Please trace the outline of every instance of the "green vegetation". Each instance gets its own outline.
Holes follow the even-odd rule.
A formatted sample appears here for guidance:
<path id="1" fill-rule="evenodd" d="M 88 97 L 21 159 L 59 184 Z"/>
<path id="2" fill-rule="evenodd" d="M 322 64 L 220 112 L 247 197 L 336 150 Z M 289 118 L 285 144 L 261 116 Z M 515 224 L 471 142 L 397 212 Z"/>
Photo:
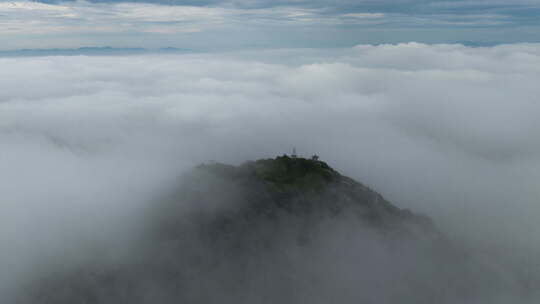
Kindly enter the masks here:
<path id="1" fill-rule="evenodd" d="M 311 159 L 292 157 L 284 155 L 271 159 L 263 159 L 255 161 L 247 162 L 238 167 L 219 163 L 202 164 L 196 169 L 205 171 L 215 175 L 232 179 L 248 177 L 263 181 L 272 186 L 277 190 L 283 191 L 296 190 L 319 189 L 331 182 L 336 181 L 339 174 L 326 164 L 315 156 Z"/>
<path id="2" fill-rule="evenodd" d="M 249 166 L 253 166 L 255 174 L 264 181 L 270 183 L 278 188 L 282 190 L 290 190 L 301 189 L 320 188 L 334 180 L 338 174 L 325 163 L 321 161 L 313 159 L 297 158 L 292 158 L 286 155 L 282 155 L 274 159 L 266 159 L 247 164 Z"/>

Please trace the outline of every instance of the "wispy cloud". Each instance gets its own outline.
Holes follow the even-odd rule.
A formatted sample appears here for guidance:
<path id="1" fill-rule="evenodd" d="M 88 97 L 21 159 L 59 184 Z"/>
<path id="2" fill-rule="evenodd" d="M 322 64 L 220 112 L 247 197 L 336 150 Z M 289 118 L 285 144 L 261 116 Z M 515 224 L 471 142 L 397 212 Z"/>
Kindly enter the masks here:
<path id="1" fill-rule="evenodd" d="M 3 16 L 0 20 L 2 26 L 0 33 L 16 32 L 21 33 L 44 33 L 48 31 L 55 33 L 62 32 L 66 33 L 79 32 L 103 32 L 148 31 L 156 28 L 156 24 L 162 23 L 161 28 L 171 31 L 200 31 L 206 26 L 210 26 L 220 22 L 225 15 L 230 14 L 226 9 L 218 8 L 208 8 L 188 6 L 167 6 L 151 4 L 126 3 L 114 4 L 93 4 L 81 1 L 70 3 L 64 3 L 53 5 L 22 1 L 16 2 L 0 3 L 0 12 Z"/>
<path id="2" fill-rule="evenodd" d="M 345 17 L 357 18 L 366 19 L 383 18 L 385 15 L 381 13 L 346 13 L 348 14 L 343 14 L 340 16 Z"/>
<path id="3" fill-rule="evenodd" d="M 410 0 L 395 2 L 382 1 L 377 3 L 370 1 L 355 3 L 344 1 L 280 1 L 276 2 L 260 1 L 241 2 L 231 1 L 195 1 L 185 2 L 165 1 L 132 2 L 114 1 L 63 1 L 46 3 L 22 0 L 11 1 L 0 1 L 0 42 L 4 48 L 17 48 L 17 43 L 26 47 L 32 42 L 20 42 L 15 35 L 38 35 L 54 46 L 54 41 L 82 41 L 91 44 L 107 45 L 122 42 L 134 46 L 150 47 L 155 43 L 157 47 L 168 46 L 166 41 L 180 41 L 182 35 L 190 38 L 190 43 L 211 45 L 211 41 L 230 41 L 229 45 L 248 45 L 252 43 L 267 45 L 287 45 L 295 41 L 298 45 L 307 44 L 304 39 L 329 46 L 345 43 L 351 45 L 358 42 L 359 37 L 375 37 L 375 34 L 362 35 L 362 31 L 401 31 L 405 34 L 395 33 L 393 40 L 429 40 L 425 30 L 444 32 L 444 28 L 495 28 L 482 34 L 476 33 L 476 39 L 497 35 L 502 42 L 520 35 L 509 36 L 498 29 L 511 29 L 517 26 L 540 27 L 540 22 L 529 16 L 522 9 L 540 9 L 540 4 L 535 1 L 518 1 L 511 7 L 499 1 L 430 1 L 426 2 Z M 462 40 L 475 40 L 471 33 L 461 32 Z M 145 36 L 145 45 L 136 44 L 142 39 L 134 37 L 138 34 Z M 95 35 L 103 35 L 100 39 Z"/>

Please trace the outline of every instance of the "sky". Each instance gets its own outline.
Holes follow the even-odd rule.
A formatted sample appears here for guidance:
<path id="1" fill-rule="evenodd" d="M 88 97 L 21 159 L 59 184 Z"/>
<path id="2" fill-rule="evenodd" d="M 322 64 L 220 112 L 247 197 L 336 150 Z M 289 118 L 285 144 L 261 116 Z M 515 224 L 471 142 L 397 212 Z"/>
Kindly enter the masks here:
<path id="1" fill-rule="evenodd" d="M 231 1 L 211 0 L 153 0 L 119 1 L 109 0 L 87 1 L 30 1 L 20 0 L 10 1 L 0 0 L 0 50 L 48 48 L 75 48 L 93 46 L 132 47 L 153 48 L 174 47 L 205 51 L 215 51 L 251 48 L 346 47 L 362 44 L 396 43 L 413 41 L 429 43 L 445 43 L 460 42 L 473 45 L 540 41 L 540 0 L 473 0 L 447 1 L 425 0 L 303 0 L 279 1 L 259 0 Z"/>

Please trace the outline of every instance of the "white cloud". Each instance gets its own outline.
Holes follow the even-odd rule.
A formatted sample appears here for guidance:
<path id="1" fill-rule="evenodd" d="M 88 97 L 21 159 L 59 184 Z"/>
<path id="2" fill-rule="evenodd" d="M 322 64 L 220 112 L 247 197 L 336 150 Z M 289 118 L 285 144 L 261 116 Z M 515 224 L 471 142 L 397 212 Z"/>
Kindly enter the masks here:
<path id="1" fill-rule="evenodd" d="M 38 2 L 20 1 L 13 2 L 0 2 L 0 11 L 5 12 L 29 11 L 45 11 L 60 12 L 64 12 L 68 10 L 68 8 L 61 6 L 47 4 Z"/>
<path id="2" fill-rule="evenodd" d="M 536 41 L 534 21 L 519 15 L 519 10 L 504 9 L 492 10 L 485 8 L 457 12 L 428 5 L 426 10 L 433 10 L 431 14 L 390 9 L 386 3 L 380 7 L 381 11 L 375 11 L 366 4 L 362 4 L 355 10 L 345 10 L 344 2 L 325 5 L 308 5 L 305 1 L 273 4 L 269 7 L 260 3 L 221 2 L 206 6 L 188 5 L 173 5 L 138 2 L 104 2 L 70 1 L 48 4 L 32 1 L 16 0 L 12 1 L 0 1 L 0 49 L 79 47 L 84 46 L 146 47 L 151 48 L 171 46 L 185 48 L 210 50 L 262 46 L 342 46 L 362 42 L 376 43 L 414 40 L 425 41 Z M 525 4 L 521 3 L 518 8 L 523 9 Z"/>
<path id="3" fill-rule="evenodd" d="M 429 6 L 440 7 L 448 7 L 452 8 L 461 7 L 488 7 L 507 6 L 509 2 L 502 0 L 472 0 L 468 1 L 442 1 L 430 2 Z M 540 2 L 537 0 L 517 0 L 512 2 L 513 5 L 520 5 L 525 6 L 538 5 Z"/>
<path id="4" fill-rule="evenodd" d="M 170 34 L 200 32 L 208 30 L 241 29 L 248 27 L 284 27 L 333 25 L 352 22 L 341 20 L 345 17 L 349 19 L 355 19 L 357 23 L 362 21 L 382 18 L 384 14 L 373 14 L 367 13 L 338 16 L 327 14 L 322 10 L 284 6 L 279 6 L 270 8 L 246 9 L 227 7 L 214 7 L 167 5 L 143 3 L 91 3 L 83 1 L 67 2 L 53 5 L 27 1 L 16 1 L 14 2 L 0 2 L 0 14 L 4 14 L 4 18 L 0 19 L 0 33 L 7 34 L 64 34 L 83 33 L 87 34 L 96 33 L 147 33 Z"/>
<path id="5" fill-rule="evenodd" d="M 65 2 L 53 5 L 29 1 L 15 1 L 13 2 L 0 2 L 0 15 L 4 14 L 0 20 L 0 34 L 67 34 L 82 33 L 86 34 L 97 33 L 149 33 L 166 34 L 189 33 L 228 28 L 241 28 L 246 26 L 277 25 L 290 25 L 298 22 L 316 24 L 320 23 L 322 19 L 333 19 L 321 16 L 317 10 L 288 7 L 274 7 L 270 9 L 247 9 L 216 7 L 170 5 L 143 3 L 90 3 L 85 1 Z"/>
<path id="6" fill-rule="evenodd" d="M 111 18 L 123 20 L 121 19 L 143 22 L 170 22 L 175 21 L 218 20 L 227 14 L 227 9 L 189 6 L 171 6 L 148 4 L 126 3 L 121 3 L 112 6 L 115 11 Z"/>
<path id="7" fill-rule="evenodd" d="M 1 238 L 8 239 L 14 235 L 33 243 L 37 231 L 52 238 L 56 228 L 78 224 L 93 213 L 98 218 L 105 205 L 108 214 L 112 214 L 136 200 L 150 196 L 182 169 L 202 161 L 214 160 L 234 162 L 286 153 L 295 145 L 302 155 L 319 154 L 335 168 L 374 187 L 400 206 L 408 206 L 435 216 L 438 221 L 455 233 L 475 231 L 485 239 L 512 238 L 513 246 L 538 245 L 538 181 L 540 177 L 540 102 L 540 44 L 506 45 L 487 48 L 470 48 L 459 45 L 429 45 L 410 43 L 395 45 L 362 45 L 349 49 L 317 50 L 275 50 L 224 54 L 108 57 L 58 57 L 0 58 L 0 146 Z M 24 222 L 28 233 L 16 230 Z M 65 210 L 54 215 L 50 210 Z"/>
<path id="8" fill-rule="evenodd" d="M 365 19 L 382 18 L 386 15 L 385 14 L 379 13 L 346 13 L 348 14 L 343 14 L 340 16 L 347 17 L 358 18 Z"/>
<path id="9" fill-rule="evenodd" d="M 173 32 L 193 31 L 193 27 L 199 30 L 205 27 L 216 25 L 225 14 L 230 14 L 227 9 L 189 6 L 171 6 L 139 3 L 97 4 L 89 3 L 84 1 L 68 2 L 52 5 L 26 1 L 16 1 L 14 2 L 0 2 L 0 14 L 5 14 L 0 22 L 3 26 L 0 32 L 5 34 L 14 33 L 30 34 L 35 33 L 51 34 L 58 33 L 122 32 L 129 31 L 135 32 L 156 31 L 155 23 L 163 23 L 160 28 L 166 28 L 158 32 Z"/>

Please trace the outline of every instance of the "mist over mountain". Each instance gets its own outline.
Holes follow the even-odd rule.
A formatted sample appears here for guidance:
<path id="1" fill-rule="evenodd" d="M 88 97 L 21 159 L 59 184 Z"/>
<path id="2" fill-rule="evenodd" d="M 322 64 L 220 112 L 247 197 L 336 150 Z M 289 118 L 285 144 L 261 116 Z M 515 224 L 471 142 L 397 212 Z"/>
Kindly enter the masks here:
<path id="1" fill-rule="evenodd" d="M 83 298 L 91 302 L 130 300 L 162 302 L 180 298 L 195 302 L 215 302 L 215 298 L 256 303 L 282 295 L 282 302 L 345 302 L 356 299 L 379 303 L 427 302 L 538 303 L 534 290 L 540 271 L 539 187 L 540 171 L 540 103 L 540 44 L 518 44 L 476 47 L 452 44 L 431 45 L 411 42 L 402 44 L 360 45 L 351 48 L 297 49 L 265 49 L 183 54 L 136 54 L 128 56 L 35 56 L 0 58 L 0 244 L 0 303 L 13 303 L 15 296 L 32 304 L 39 299 L 53 303 Z M 244 162 L 289 153 L 293 146 L 307 160 L 316 152 L 330 167 L 307 179 L 288 171 L 259 171 L 266 161 Z M 268 217 L 253 201 L 272 208 Z M 212 159 L 229 165 L 211 164 Z M 208 164 L 192 171 L 200 163 Z"/>
<path id="2" fill-rule="evenodd" d="M 527 276 L 492 256 L 468 250 L 443 235 L 428 217 L 396 207 L 370 188 L 339 173 L 317 158 L 308 159 L 285 156 L 248 162 L 238 166 L 215 163 L 199 165 L 179 178 L 176 186 L 147 205 L 137 217 L 139 228 L 134 237 L 111 244 L 80 245 L 93 250 L 93 254 L 76 262 L 53 258 L 40 273 L 22 285 L 14 303 L 301 303 L 509 303 L 533 303 L 539 277 Z"/>
<path id="3" fill-rule="evenodd" d="M 0 0 L 0 304 L 279 304 L 540 304 L 540 0 Z"/>

